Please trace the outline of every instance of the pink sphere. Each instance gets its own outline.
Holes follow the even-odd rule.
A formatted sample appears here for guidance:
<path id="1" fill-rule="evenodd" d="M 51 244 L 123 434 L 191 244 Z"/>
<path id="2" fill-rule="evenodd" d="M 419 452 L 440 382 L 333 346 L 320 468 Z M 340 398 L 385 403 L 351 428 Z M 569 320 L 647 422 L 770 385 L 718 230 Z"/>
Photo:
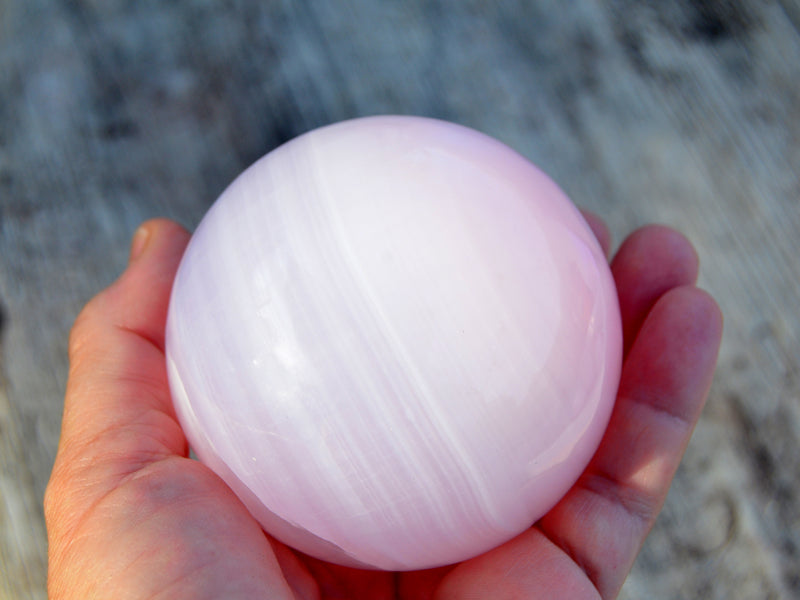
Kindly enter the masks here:
<path id="1" fill-rule="evenodd" d="M 269 153 L 239 176 L 212 207 L 193 236 L 174 282 L 167 327 L 167 366 L 176 412 L 195 454 L 230 486 L 268 533 L 302 552 L 343 565 L 390 570 L 420 569 L 457 562 L 485 552 L 524 531 L 554 505 L 574 483 L 597 448 L 612 409 L 621 370 L 621 324 L 614 284 L 604 255 L 581 215 L 554 183 L 527 160 L 499 142 L 462 126 L 415 117 L 374 117 L 344 122 L 310 132 Z"/>

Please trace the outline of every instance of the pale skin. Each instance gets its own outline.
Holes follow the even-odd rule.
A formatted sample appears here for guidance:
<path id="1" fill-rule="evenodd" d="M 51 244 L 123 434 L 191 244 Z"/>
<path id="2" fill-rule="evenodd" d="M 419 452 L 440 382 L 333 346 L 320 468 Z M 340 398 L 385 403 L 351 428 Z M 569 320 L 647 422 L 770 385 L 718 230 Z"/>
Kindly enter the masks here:
<path id="1" fill-rule="evenodd" d="M 660 509 L 708 394 L 721 338 L 722 320 L 716 301 L 696 286 L 698 256 L 684 236 L 666 227 L 650 226 L 636 231 L 624 241 L 611 263 L 622 310 L 625 356 L 621 383 L 610 425 L 592 462 L 561 502 L 531 528 L 500 547 L 457 565 L 424 571 L 400 573 L 357 570 L 324 563 L 295 552 L 264 533 L 230 489 L 212 471 L 188 457 L 188 445 L 172 409 L 164 363 L 164 332 L 169 289 L 190 234 L 174 223 L 161 219 L 143 223 L 132 241 L 130 264 L 117 281 L 90 301 L 78 318 L 70 336 L 70 365 L 59 450 L 44 500 L 49 542 L 48 592 L 51 599 L 304 599 L 432 599 L 505 598 L 608 599 L 616 597 Z M 607 229 L 596 216 L 585 215 L 607 253 L 610 243 Z"/>

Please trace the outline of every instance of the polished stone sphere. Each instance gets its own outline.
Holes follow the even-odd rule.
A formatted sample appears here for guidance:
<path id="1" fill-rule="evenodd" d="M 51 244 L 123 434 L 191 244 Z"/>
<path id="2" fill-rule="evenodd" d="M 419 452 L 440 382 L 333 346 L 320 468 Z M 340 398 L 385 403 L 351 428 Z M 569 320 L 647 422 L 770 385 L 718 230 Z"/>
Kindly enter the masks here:
<path id="1" fill-rule="evenodd" d="M 343 565 L 388 570 L 411 570 L 458 562 L 487 551 L 529 528 L 569 490 L 594 454 L 609 419 L 619 380 L 621 357 L 621 325 L 615 288 L 604 254 L 578 210 L 547 176 L 510 148 L 478 132 L 449 123 L 414 117 L 374 117 L 343 122 L 307 133 L 269 153 L 240 175 L 213 205 L 193 235 L 174 282 L 167 325 L 167 367 L 178 420 L 198 458 L 222 477 L 269 534 L 302 552 Z"/>

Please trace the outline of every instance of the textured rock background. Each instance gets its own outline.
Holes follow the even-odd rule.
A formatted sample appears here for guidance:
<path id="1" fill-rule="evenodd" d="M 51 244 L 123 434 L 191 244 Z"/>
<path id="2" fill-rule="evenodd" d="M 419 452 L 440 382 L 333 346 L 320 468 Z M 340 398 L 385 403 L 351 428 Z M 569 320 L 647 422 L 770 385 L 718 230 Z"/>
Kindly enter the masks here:
<path id="1" fill-rule="evenodd" d="M 142 219 L 165 214 L 192 228 L 225 185 L 252 161 L 280 143 L 318 125 L 371 113 L 412 113 L 454 120 L 498 137 L 546 169 L 578 204 L 605 216 L 617 240 L 642 223 L 659 221 L 681 229 L 694 241 L 702 258 L 701 284 L 717 297 L 726 316 L 725 338 L 711 398 L 663 512 L 624 589 L 622 598 L 800 598 L 800 374 L 800 241 L 800 6 L 791 0 L 740 0 L 637 2 L 632 0 L 375 2 L 371 0 L 267 2 L 72 0 L 0 0 L 0 551 L 0 599 L 45 598 L 46 547 L 40 504 L 57 444 L 65 378 L 67 333 L 80 307 L 124 268 L 131 233 Z"/>

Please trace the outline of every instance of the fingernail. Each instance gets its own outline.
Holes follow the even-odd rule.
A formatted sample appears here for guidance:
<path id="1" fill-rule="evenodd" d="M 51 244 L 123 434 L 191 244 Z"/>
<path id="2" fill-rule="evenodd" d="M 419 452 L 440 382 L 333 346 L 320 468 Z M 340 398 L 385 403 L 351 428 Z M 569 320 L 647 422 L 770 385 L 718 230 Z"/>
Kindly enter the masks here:
<path id="1" fill-rule="evenodd" d="M 129 259 L 129 263 L 131 263 L 137 259 L 143 252 L 150 236 L 150 229 L 145 225 L 141 225 L 135 232 L 132 238 Z"/>

